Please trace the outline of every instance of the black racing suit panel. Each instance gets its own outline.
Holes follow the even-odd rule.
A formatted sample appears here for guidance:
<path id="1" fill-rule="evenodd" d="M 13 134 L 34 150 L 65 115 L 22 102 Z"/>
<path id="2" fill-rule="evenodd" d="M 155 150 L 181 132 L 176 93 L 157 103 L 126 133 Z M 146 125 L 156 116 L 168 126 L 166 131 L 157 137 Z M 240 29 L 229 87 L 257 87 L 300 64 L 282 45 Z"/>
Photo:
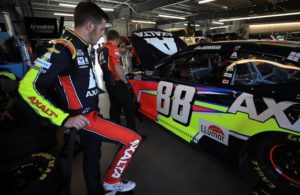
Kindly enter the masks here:
<path id="1" fill-rule="evenodd" d="M 60 44 L 53 44 L 44 55 L 36 60 L 33 68 L 28 71 L 20 83 L 19 92 L 25 101 L 40 115 L 49 119 L 53 123 L 59 126 L 63 125 L 63 123 L 69 115 L 85 114 L 97 110 L 98 112 L 98 93 L 99 91 L 97 87 L 90 58 L 88 54 L 88 45 L 71 31 L 67 30 L 62 37 L 67 41 L 67 47 Z M 49 90 L 53 90 L 54 89 L 55 99 L 60 101 L 54 101 L 49 94 Z M 70 51 L 70 45 L 74 52 Z"/>

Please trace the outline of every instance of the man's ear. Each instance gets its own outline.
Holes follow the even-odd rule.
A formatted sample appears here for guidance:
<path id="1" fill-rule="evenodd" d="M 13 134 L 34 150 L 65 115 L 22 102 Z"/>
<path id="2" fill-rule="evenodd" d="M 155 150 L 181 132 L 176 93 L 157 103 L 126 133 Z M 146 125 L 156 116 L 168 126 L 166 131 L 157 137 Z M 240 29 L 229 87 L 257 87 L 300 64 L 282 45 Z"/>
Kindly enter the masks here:
<path id="1" fill-rule="evenodd" d="M 94 22 L 93 22 L 89 20 L 89 21 L 86 22 L 85 26 L 88 32 L 90 32 L 94 30 L 95 26 Z"/>

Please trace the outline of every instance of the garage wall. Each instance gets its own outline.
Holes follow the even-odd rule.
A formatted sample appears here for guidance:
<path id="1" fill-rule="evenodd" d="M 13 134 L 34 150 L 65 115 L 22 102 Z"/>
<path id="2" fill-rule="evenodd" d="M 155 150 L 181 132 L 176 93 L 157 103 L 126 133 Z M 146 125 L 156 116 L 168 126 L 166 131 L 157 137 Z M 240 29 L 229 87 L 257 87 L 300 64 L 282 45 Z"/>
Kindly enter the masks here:
<path id="1" fill-rule="evenodd" d="M 120 35 L 131 35 L 132 31 L 133 31 L 140 28 L 153 28 L 156 26 L 153 24 L 141 24 L 133 23 L 125 19 L 119 19 L 121 20 L 117 20 L 112 23 L 113 25 L 113 26 L 108 28 L 109 30 L 113 29 L 118 31 Z"/>

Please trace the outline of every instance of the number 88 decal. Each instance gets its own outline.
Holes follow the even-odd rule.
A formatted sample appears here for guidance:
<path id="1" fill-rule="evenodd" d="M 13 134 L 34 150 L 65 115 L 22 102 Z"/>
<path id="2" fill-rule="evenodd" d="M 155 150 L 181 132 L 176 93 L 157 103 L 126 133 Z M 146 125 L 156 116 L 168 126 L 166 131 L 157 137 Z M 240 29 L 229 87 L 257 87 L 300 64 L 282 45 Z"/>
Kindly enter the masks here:
<path id="1" fill-rule="evenodd" d="M 156 102 L 156 108 L 158 112 L 166 116 L 169 116 L 171 109 L 171 117 L 175 120 L 183 124 L 187 124 L 190 116 L 192 106 L 192 102 L 194 95 L 196 91 L 194 87 L 187 86 L 183 85 L 177 85 L 175 91 L 174 90 L 174 95 L 172 98 L 173 84 L 173 83 L 162 81 L 160 83 L 159 81 L 157 92 L 158 92 Z M 172 106 L 171 103 L 171 98 L 173 99 L 172 104 Z M 171 105 L 172 107 L 170 110 Z"/>

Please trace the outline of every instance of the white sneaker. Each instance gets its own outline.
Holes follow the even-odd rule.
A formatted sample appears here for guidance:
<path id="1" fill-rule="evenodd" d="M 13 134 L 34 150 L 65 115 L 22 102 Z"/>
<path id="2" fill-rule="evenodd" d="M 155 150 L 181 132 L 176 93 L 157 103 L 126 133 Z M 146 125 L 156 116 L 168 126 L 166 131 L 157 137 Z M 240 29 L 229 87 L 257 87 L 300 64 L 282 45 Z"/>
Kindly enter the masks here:
<path id="1" fill-rule="evenodd" d="M 104 181 L 103 186 L 106 191 L 126 192 L 131 190 L 135 188 L 136 184 L 135 182 L 131 181 L 121 180 L 121 181 L 117 183 L 111 184 L 105 182 Z"/>

